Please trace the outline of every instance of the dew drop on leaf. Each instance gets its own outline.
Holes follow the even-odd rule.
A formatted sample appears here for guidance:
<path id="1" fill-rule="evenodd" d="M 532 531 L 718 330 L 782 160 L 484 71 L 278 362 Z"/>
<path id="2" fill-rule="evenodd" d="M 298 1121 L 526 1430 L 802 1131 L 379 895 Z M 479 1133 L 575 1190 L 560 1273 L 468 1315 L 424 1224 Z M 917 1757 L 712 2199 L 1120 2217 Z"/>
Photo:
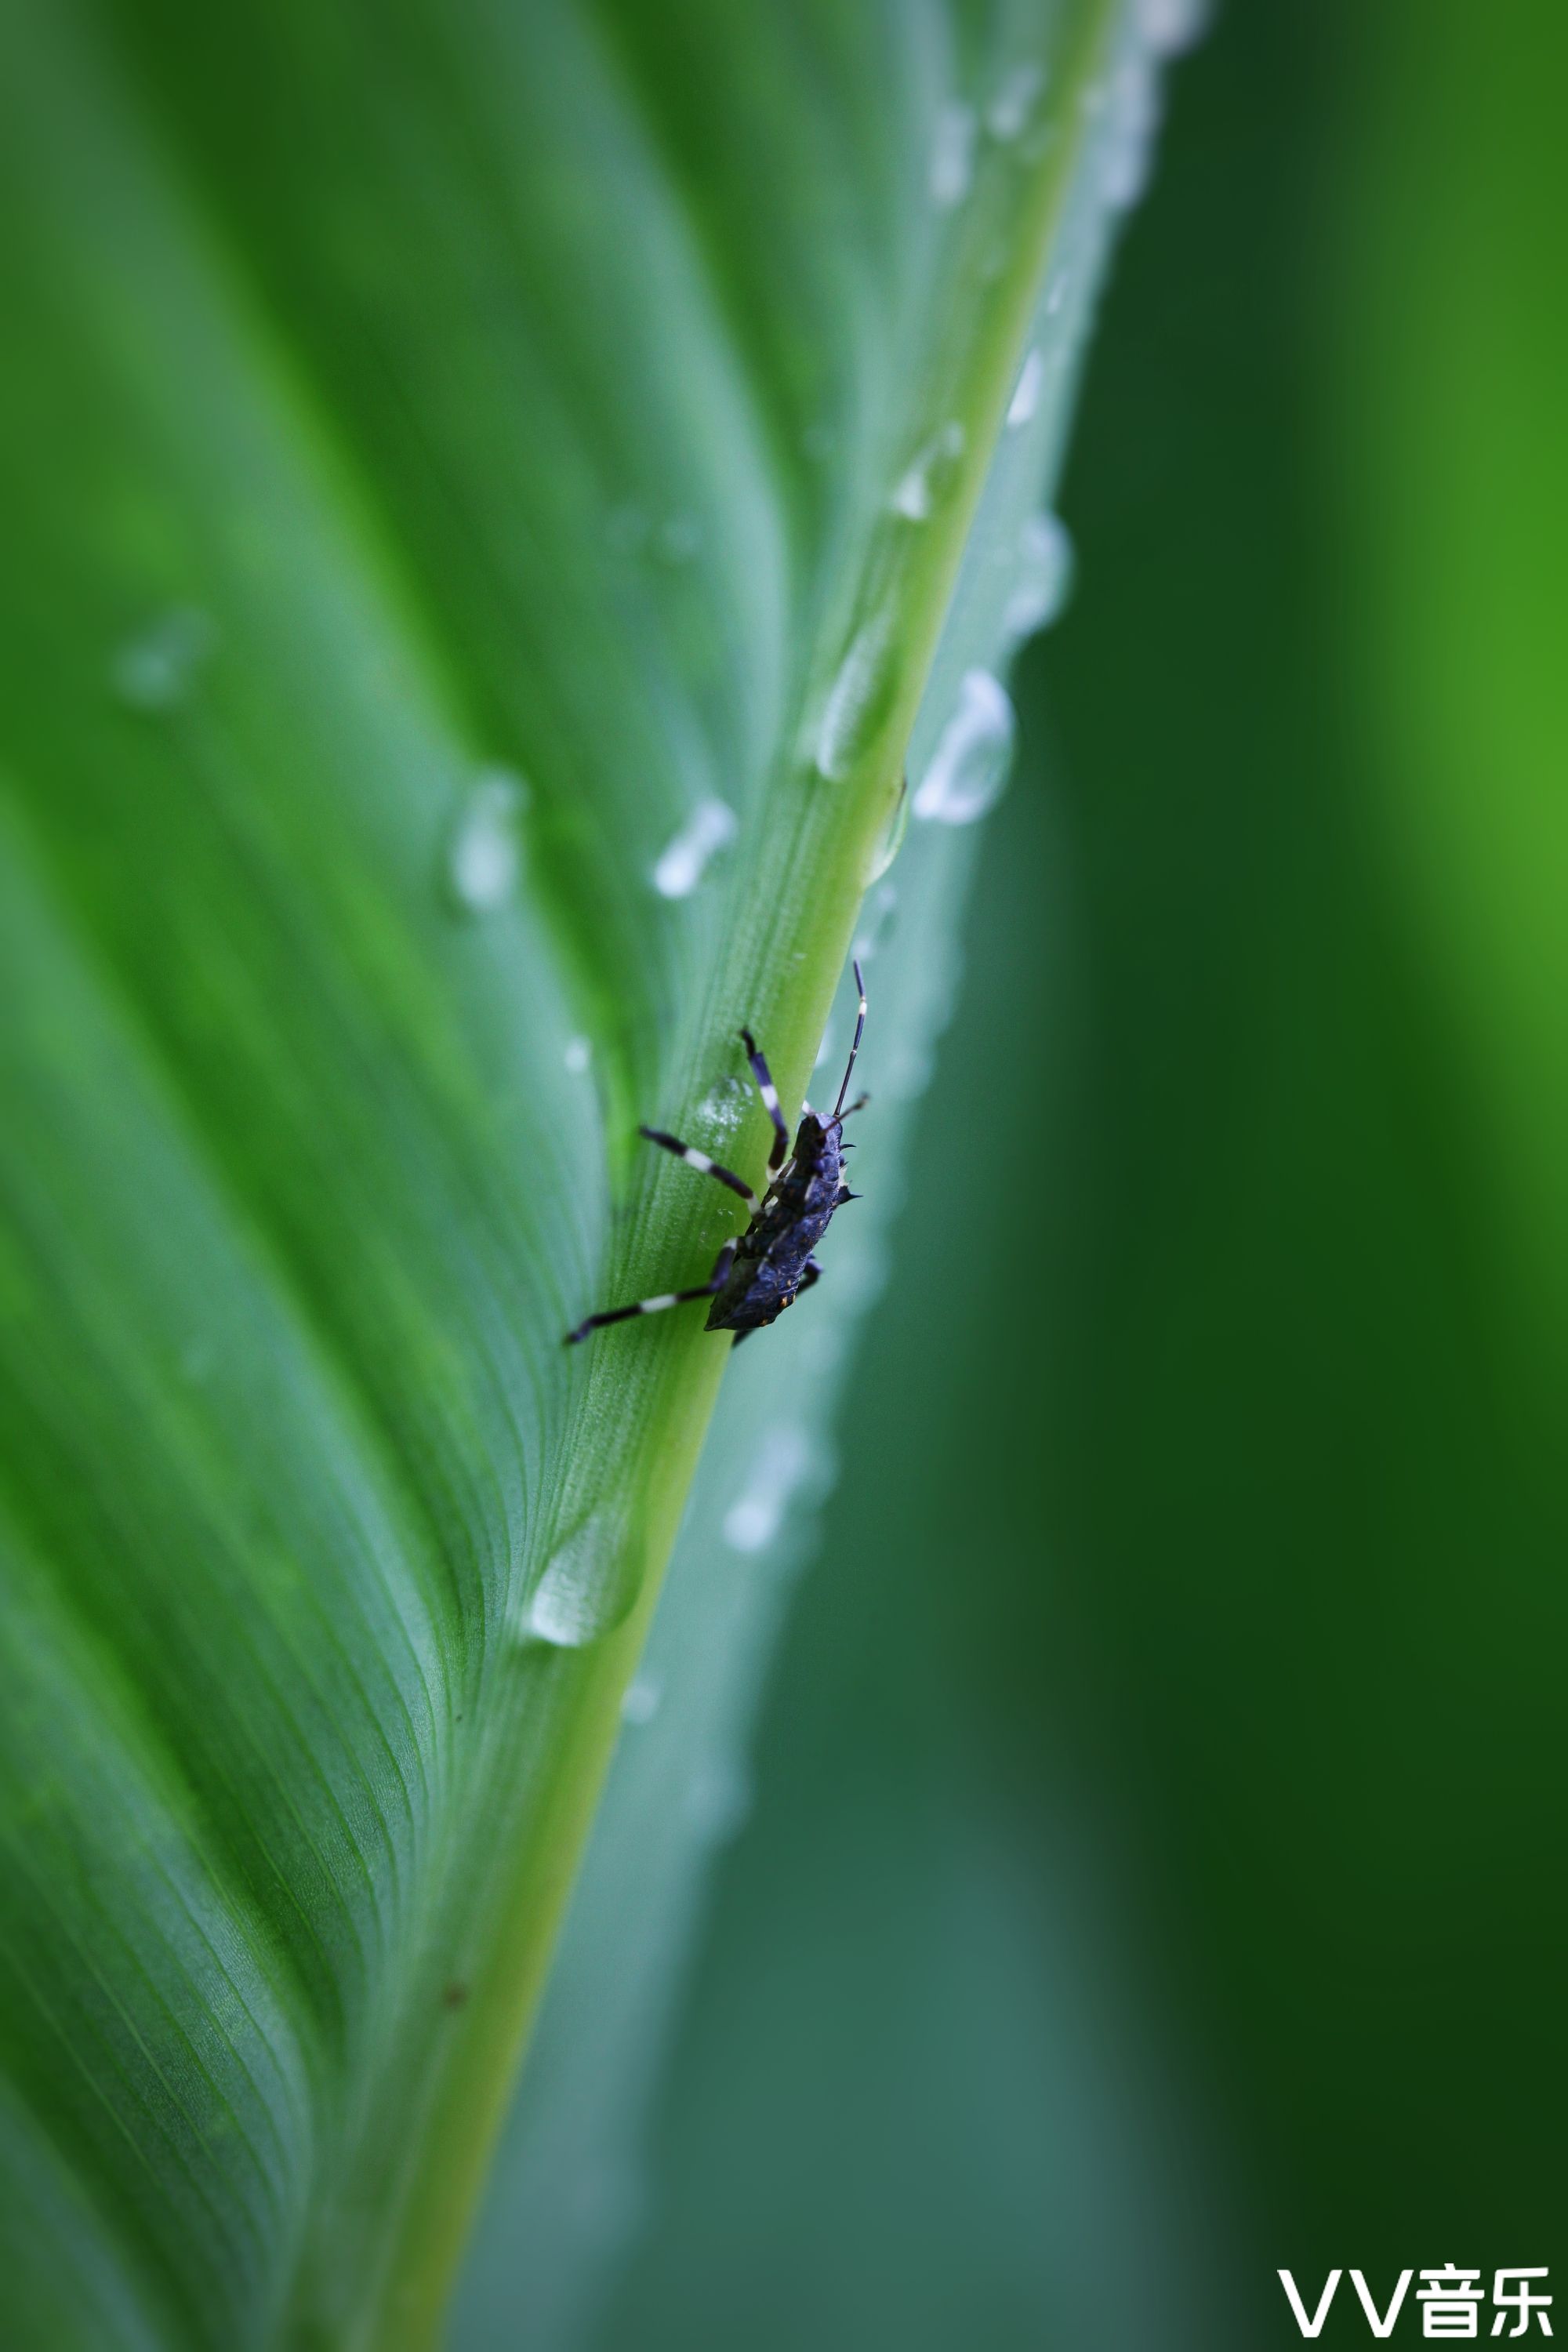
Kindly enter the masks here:
<path id="1" fill-rule="evenodd" d="M 1117 209 L 1128 209 L 1141 198 L 1150 175 L 1160 118 L 1159 79 L 1150 51 L 1133 47 L 1122 58 L 1112 79 L 1102 166 L 1102 186 L 1107 202 Z"/>
<path id="2" fill-rule="evenodd" d="M 1066 603 L 1072 583 L 1074 562 L 1072 544 L 1066 528 L 1056 515 L 1047 512 L 1030 515 L 1021 533 L 1014 583 L 1004 610 L 1003 625 L 1015 644 L 1047 626 L 1058 618 Z"/>
<path id="3" fill-rule="evenodd" d="M 889 617 L 884 614 L 863 624 L 849 645 L 826 700 L 818 728 L 816 763 L 821 775 L 836 782 L 848 774 L 863 752 L 874 742 L 892 698 L 897 676 L 890 656 L 894 638 Z"/>
<path id="4" fill-rule="evenodd" d="M 863 884 L 868 889 L 885 875 L 896 858 L 907 832 L 909 814 L 908 776 L 901 772 L 896 800 L 872 846 Z"/>
<path id="5" fill-rule="evenodd" d="M 740 827 L 734 809 L 719 798 L 710 797 L 699 802 L 685 824 L 665 846 L 652 871 L 652 884 L 660 896 L 672 900 L 687 898 L 696 889 L 712 856 L 734 839 Z"/>
<path id="6" fill-rule="evenodd" d="M 890 497 L 891 509 L 910 521 L 926 521 L 951 485 L 967 440 L 963 425 L 956 420 L 950 420 L 939 428 L 900 477 Z"/>
<path id="7" fill-rule="evenodd" d="M 860 927 L 854 940 L 853 954 L 864 965 L 875 958 L 889 930 L 898 904 L 897 886 L 890 881 L 882 881 L 868 893 L 862 909 Z"/>
<path id="8" fill-rule="evenodd" d="M 1136 24 L 1142 37 L 1158 56 L 1174 56 L 1193 46 L 1206 31 L 1210 11 L 1208 0 L 1137 0 Z"/>
<path id="9" fill-rule="evenodd" d="M 994 140 L 1006 144 L 1017 139 L 1027 127 L 1045 86 L 1045 71 L 1037 61 L 1028 60 L 1015 66 L 999 86 L 986 111 L 986 127 Z"/>
<path id="10" fill-rule="evenodd" d="M 620 1582 L 621 1524 L 614 1513 L 603 1508 L 592 1514 L 559 1545 L 527 1601 L 523 1631 L 528 1638 L 557 1647 L 580 1647 L 596 1639 L 619 1619 L 621 1596 Z"/>
<path id="11" fill-rule="evenodd" d="M 931 146 L 929 174 L 929 194 L 938 211 L 951 211 L 963 201 L 971 187 L 978 122 L 973 107 L 957 100 L 942 103 L 936 115 Z"/>
<path id="12" fill-rule="evenodd" d="M 955 825 L 973 822 L 994 804 L 1005 784 L 1013 749 L 1016 723 L 1012 702 L 999 681 L 986 670 L 970 669 L 961 679 L 958 708 L 945 726 L 912 802 L 916 819 Z"/>
<path id="13" fill-rule="evenodd" d="M 1044 360 L 1038 349 L 1032 348 L 1026 355 L 1006 414 L 1006 425 L 1017 429 L 1031 421 L 1037 412 L 1044 374 Z"/>
<path id="14" fill-rule="evenodd" d="M 566 1041 L 563 1055 L 563 1065 L 569 1075 L 578 1076 L 584 1074 L 590 1066 L 592 1056 L 591 1040 L 586 1035 L 575 1035 Z"/>
<path id="15" fill-rule="evenodd" d="M 766 1433 L 744 1490 L 726 1514 L 723 1523 L 724 1541 L 731 1549 L 747 1554 L 765 1549 L 779 1535 L 790 1501 L 816 1466 L 815 1450 L 809 1434 L 799 1423 L 786 1423 Z"/>
<path id="16" fill-rule="evenodd" d="M 662 1685 L 658 1677 L 646 1672 L 638 1674 L 624 1692 L 621 1706 L 622 1720 L 629 1726 L 641 1727 L 651 1721 L 658 1711 L 663 1696 Z"/>
<path id="17" fill-rule="evenodd" d="M 482 770 L 468 788 L 453 830 L 447 852 L 447 871 L 451 888 L 461 908 L 474 914 L 490 912 L 506 902 L 516 887 L 522 867 L 521 816 L 529 797 L 525 782 L 511 772 L 499 767 Z"/>

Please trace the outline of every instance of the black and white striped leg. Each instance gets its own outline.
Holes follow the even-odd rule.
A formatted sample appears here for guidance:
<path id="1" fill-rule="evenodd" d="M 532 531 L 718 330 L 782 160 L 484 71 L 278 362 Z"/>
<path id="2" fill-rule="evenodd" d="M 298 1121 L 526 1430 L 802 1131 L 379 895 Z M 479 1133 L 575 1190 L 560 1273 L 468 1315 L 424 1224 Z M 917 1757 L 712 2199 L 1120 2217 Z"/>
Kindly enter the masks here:
<path id="1" fill-rule="evenodd" d="M 638 1128 L 642 1137 L 671 1153 L 700 1172 L 711 1176 L 735 1192 L 753 1210 L 757 1207 L 757 1195 L 739 1176 L 718 1163 L 699 1149 L 687 1144 L 669 1133 L 645 1126 Z"/>
<path id="2" fill-rule="evenodd" d="M 756 1083 L 773 1126 L 774 1139 L 767 1162 L 770 1172 L 776 1172 L 787 1157 L 789 1146 L 788 1131 L 783 1118 L 778 1097 L 765 1057 L 758 1047 L 749 1028 L 742 1028 L 740 1032 Z"/>
<path id="3" fill-rule="evenodd" d="M 617 1308 L 592 1314 L 565 1337 L 564 1344 L 574 1344 L 585 1339 L 594 1329 L 634 1318 L 656 1313 L 714 1296 L 728 1277 L 735 1255 L 735 1243 L 728 1242 L 721 1249 L 709 1279 L 701 1285 L 648 1297 Z"/>

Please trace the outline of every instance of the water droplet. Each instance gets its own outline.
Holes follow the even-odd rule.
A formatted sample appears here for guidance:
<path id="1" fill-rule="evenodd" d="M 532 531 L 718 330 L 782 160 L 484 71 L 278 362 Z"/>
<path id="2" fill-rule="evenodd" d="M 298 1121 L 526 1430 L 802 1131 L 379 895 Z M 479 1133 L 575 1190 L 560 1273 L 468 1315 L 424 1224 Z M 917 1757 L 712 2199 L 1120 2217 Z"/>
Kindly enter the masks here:
<path id="1" fill-rule="evenodd" d="M 682 565 L 693 560 L 700 551 L 702 543 L 701 525 L 695 516 L 681 510 L 668 517 L 659 526 L 655 541 L 656 551 L 660 559 L 670 565 Z"/>
<path id="2" fill-rule="evenodd" d="M 1044 360 L 1038 349 L 1031 349 L 1026 354 L 1006 415 L 1006 425 L 1016 429 L 1028 423 L 1036 414 L 1044 376 Z"/>
<path id="3" fill-rule="evenodd" d="M 1059 313 L 1068 294 L 1068 279 L 1065 275 L 1058 278 L 1049 289 L 1045 309 L 1048 316 L 1054 316 Z"/>
<path id="4" fill-rule="evenodd" d="M 628 1685 L 624 1694 L 621 1707 L 622 1720 L 629 1726 L 640 1727 L 649 1723 L 657 1714 L 662 1702 L 663 1685 L 659 1677 L 643 1671 Z"/>
<path id="5" fill-rule="evenodd" d="M 960 101 L 947 101 L 939 108 L 935 121 L 931 154 L 928 184 L 931 199 L 939 211 L 949 211 L 963 202 L 972 184 L 974 147 L 979 125 L 973 109 Z"/>
<path id="6" fill-rule="evenodd" d="M 889 502 L 894 511 L 912 521 L 925 521 L 950 484 L 967 441 L 963 425 L 955 419 L 945 423 L 919 453 L 896 485 Z"/>
<path id="7" fill-rule="evenodd" d="M 1027 60 L 1013 68 L 998 88 L 986 112 L 986 127 L 995 140 L 1005 144 L 1018 138 L 1028 125 L 1046 82 L 1044 68 L 1037 61 Z"/>
<path id="8" fill-rule="evenodd" d="M 863 625 L 848 646 L 824 707 L 817 735 L 816 765 L 820 773 L 831 782 L 844 778 L 875 740 L 893 697 L 897 673 L 889 656 L 893 640 L 890 621 L 884 614 Z"/>
<path id="9" fill-rule="evenodd" d="M 682 828 L 668 842 L 654 867 L 651 877 L 655 889 L 665 898 L 677 899 L 689 896 L 696 889 L 711 857 L 734 839 L 739 828 L 738 817 L 729 804 L 713 796 L 699 802 Z"/>
<path id="10" fill-rule="evenodd" d="M 907 830 L 909 816 L 908 774 L 900 770 L 897 796 L 889 814 L 879 832 L 870 852 L 862 887 L 868 889 L 889 869 L 901 847 Z"/>
<path id="11" fill-rule="evenodd" d="M 1106 200 L 1113 208 L 1129 209 L 1144 192 L 1152 166 L 1160 117 L 1160 83 L 1150 52 L 1140 47 L 1129 48 L 1116 68 L 1110 89 L 1110 113 L 1105 135 L 1101 183 Z"/>
<path id="12" fill-rule="evenodd" d="M 1015 717 L 1012 703 L 999 681 L 987 671 L 970 669 L 962 677 L 958 708 L 944 728 L 914 798 L 912 811 L 917 819 L 956 825 L 973 822 L 995 803 L 1005 782 L 1015 738 Z"/>
<path id="13" fill-rule="evenodd" d="M 1003 626 L 1016 643 L 1047 626 L 1058 618 L 1068 597 L 1074 572 L 1074 553 L 1068 532 L 1057 516 L 1048 512 L 1028 516 L 1021 533 L 1016 578 L 1004 612 Z"/>
<path id="14" fill-rule="evenodd" d="M 602 1509 L 591 1515 L 559 1545 L 526 1602 L 522 1630 L 526 1638 L 558 1647 L 579 1647 L 592 1642 L 616 1622 L 622 1613 L 621 1532 L 619 1523 L 609 1511 Z"/>
<path id="15" fill-rule="evenodd" d="M 447 867 L 450 885 L 459 903 L 472 913 L 487 913 L 504 904 L 516 887 L 522 866 L 521 817 L 530 795 L 523 779 L 500 767 L 486 769 L 476 777 L 462 804 L 449 844 Z"/>
<path id="16" fill-rule="evenodd" d="M 718 1843 L 726 1842 L 737 1835 L 752 1811 L 753 1796 L 751 1781 L 738 1767 L 710 1764 L 694 1775 L 686 1790 L 686 1811 L 689 1822 L 701 1838 Z"/>
<path id="17" fill-rule="evenodd" d="M 1136 19 L 1142 37 L 1158 56 L 1174 56 L 1194 45 L 1207 30 L 1210 14 L 1209 0 L 1137 0 Z"/>
<path id="18" fill-rule="evenodd" d="M 563 1056 L 563 1064 L 568 1074 L 580 1076 L 588 1070 L 592 1057 L 592 1042 L 585 1035 L 575 1035 L 565 1042 Z"/>
<path id="19" fill-rule="evenodd" d="M 723 1523 L 723 1539 L 732 1549 L 747 1554 L 764 1550 L 777 1537 L 792 1497 L 815 1467 L 815 1450 L 807 1432 L 798 1423 L 784 1423 L 766 1433 L 744 1491 L 728 1511 Z"/>
<path id="20" fill-rule="evenodd" d="M 898 902 L 897 886 L 890 882 L 883 882 L 868 896 L 862 909 L 861 927 L 854 941 L 853 955 L 864 964 L 874 959 L 890 929 Z"/>
<path id="21" fill-rule="evenodd" d="M 174 607 L 158 616 L 118 648 L 110 664 L 110 682 L 118 698 L 134 709 L 153 714 L 174 710 L 186 699 L 198 671 L 217 646 L 219 632 L 212 616 L 195 607 Z"/>

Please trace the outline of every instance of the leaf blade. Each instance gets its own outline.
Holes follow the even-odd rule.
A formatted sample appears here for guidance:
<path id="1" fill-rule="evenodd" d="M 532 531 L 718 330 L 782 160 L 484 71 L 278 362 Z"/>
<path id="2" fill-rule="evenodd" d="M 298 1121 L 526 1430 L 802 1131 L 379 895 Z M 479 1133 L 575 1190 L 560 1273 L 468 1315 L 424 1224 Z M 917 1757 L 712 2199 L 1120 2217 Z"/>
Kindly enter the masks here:
<path id="1" fill-rule="evenodd" d="M 649 1171 L 616 1232 L 600 1167 L 625 1179 L 636 1112 L 700 1118 L 741 1016 L 763 1024 L 787 1098 L 797 1098 L 879 829 L 1071 154 L 988 154 L 968 238 L 1002 255 L 984 295 L 907 194 L 923 169 L 932 62 L 916 45 L 884 139 L 861 136 L 865 78 L 904 51 L 832 10 L 768 16 L 767 71 L 722 13 L 692 6 L 681 27 L 746 97 L 704 143 L 668 76 L 655 92 L 636 12 L 388 12 L 373 50 L 352 19 L 244 10 L 220 26 L 171 5 L 17 16 L 8 145 L 12 305 L 30 357 L 6 398 L 5 472 L 35 573 L 0 592 L 16 689 L 6 718 L 8 1042 L 3 1339 L 8 1444 L 0 1492 L 18 1591 L 39 1556 L 62 1607 L 17 1640 L 11 1674 L 54 1665 L 56 1712 L 100 1734 L 135 1804 L 109 1807 L 90 1742 L 15 1756 L 7 2066 L 103 2221 L 98 2254 L 140 2301 L 124 2324 L 173 2343 L 424 2341 L 435 2318 L 723 1361 L 695 1330 L 651 1327 L 565 1360 L 559 1339 L 600 1280 L 630 1291 L 710 1256 L 728 1210 Z M 673 906 L 648 884 L 658 853 L 705 792 L 736 806 L 741 837 L 707 889 Z M 207 1945 L 240 1929 L 259 1975 L 199 1975 L 173 1887 L 187 1874 Z M 664 501 L 631 565 L 612 524 L 625 483 Z M 769 123 L 780 124 L 773 224 L 741 202 Z M 539 1582 L 555 1573 L 586 1645 L 540 1641 Z M 963 416 L 914 515 L 886 493 Z M 797 447 L 827 383 L 842 439 L 828 458 Z M 776 302 L 752 246 L 793 263 L 795 308 Z M 1099 40 L 1097 10 L 1050 20 L 1068 47 Z M 88 2326 L 62 2274 L 54 2340 Z M 132 1694 L 179 1769 L 160 1783 Z M 608 1132 L 570 1050 L 588 1036 Z M 32 1856 L 82 1903 L 55 1916 Z M 64 2032 L 47 2023 L 49 1976 L 76 2003 Z M 118 1700 L 89 1670 L 95 1643 L 121 1671 Z M 452 862 L 480 794 L 478 865 Z M 824 367 L 777 350 L 780 315 Z M 114 1964 L 95 1993 L 89 1929 Z"/>

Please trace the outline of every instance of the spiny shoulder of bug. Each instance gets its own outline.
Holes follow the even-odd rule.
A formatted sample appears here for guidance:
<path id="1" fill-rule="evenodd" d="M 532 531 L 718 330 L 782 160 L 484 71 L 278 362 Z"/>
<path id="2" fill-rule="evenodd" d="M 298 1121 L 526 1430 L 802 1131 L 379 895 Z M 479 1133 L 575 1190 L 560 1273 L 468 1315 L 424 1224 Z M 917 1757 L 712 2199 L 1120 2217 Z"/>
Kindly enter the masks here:
<path id="1" fill-rule="evenodd" d="M 821 1218 L 824 1226 L 837 1208 L 858 1197 L 843 1181 L 843 1154 L 854 1147 L 843 1141 L 839 1120 L 820 1118 L 807 1104 L 803 1109 L 789 1156 L 769 1181 L 742 1246 L 755 1241 L 760 1246 L 798 1226 L 804 1220 Z"/>

